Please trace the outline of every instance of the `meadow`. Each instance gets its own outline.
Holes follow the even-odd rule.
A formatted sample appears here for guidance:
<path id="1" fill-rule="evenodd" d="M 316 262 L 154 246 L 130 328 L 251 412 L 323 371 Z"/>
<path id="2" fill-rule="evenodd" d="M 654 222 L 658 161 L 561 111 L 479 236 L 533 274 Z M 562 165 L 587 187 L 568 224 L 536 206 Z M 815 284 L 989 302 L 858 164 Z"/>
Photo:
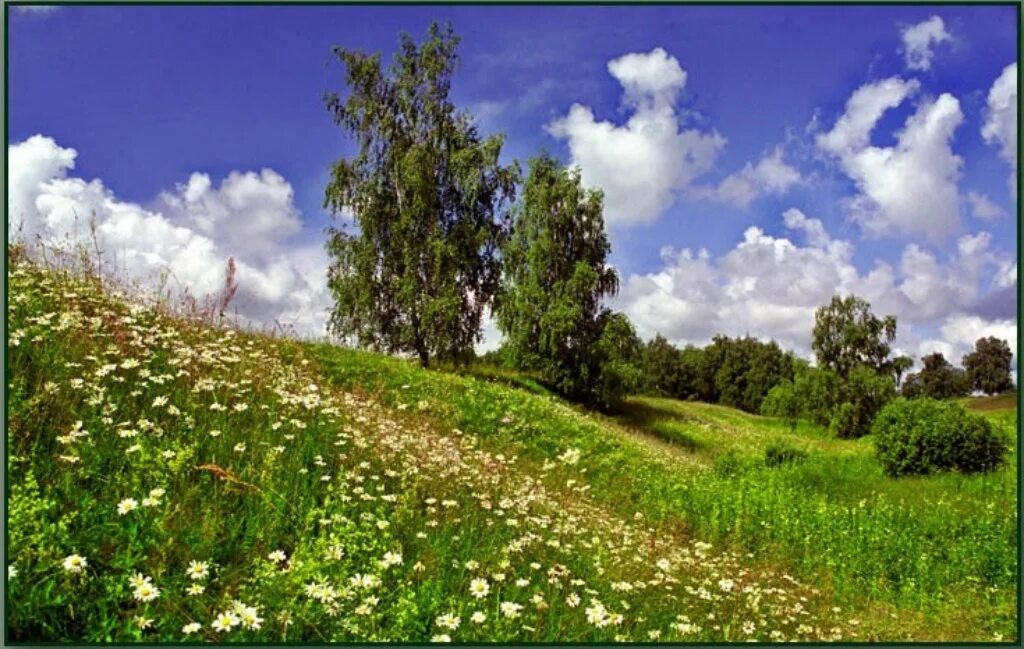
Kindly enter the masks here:
<path id="1" fill-rule="evenodd" d="M 222 641 L 241 642 L 438 641 L 607 642 L 951 640 L 1014 641 L 1017 636 L 1017 445 L 1003 469 L 986 475 L 890 479 L 874 461 L 871 437 L 839 441 L 813 425 L 788 423 L 705 404 L 633 396 L 614 414 L 592 413 L 552 396 L 528 377 L 486 370 L 465 375 L 422 369 L 407 361 L 325 344 L 300 343 L 197 322 L 118 294 L 100 283 L 41 268 L 16 257 L 9 263 L 7 451 L 8 455 L 7 634 L 14 641 Z M 988 400 L 978 409 L 1015 440 L 1016 402 Z M 771 462 L 772 449 L 784 449 L 787 461 Z"/>

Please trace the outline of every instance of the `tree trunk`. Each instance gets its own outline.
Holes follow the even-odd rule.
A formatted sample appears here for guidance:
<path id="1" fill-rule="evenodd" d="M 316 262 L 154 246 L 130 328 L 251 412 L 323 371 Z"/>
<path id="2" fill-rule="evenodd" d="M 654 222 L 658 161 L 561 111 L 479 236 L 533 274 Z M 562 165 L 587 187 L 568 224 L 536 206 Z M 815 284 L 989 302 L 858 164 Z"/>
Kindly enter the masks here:
<path id="1" fill-rule="evenodd" d="M 420 348 L 417 352 L 419 360 L 421 367 L 426 368 L 428 367 L 429 355 L 428 351 L 424 348 Z"/>

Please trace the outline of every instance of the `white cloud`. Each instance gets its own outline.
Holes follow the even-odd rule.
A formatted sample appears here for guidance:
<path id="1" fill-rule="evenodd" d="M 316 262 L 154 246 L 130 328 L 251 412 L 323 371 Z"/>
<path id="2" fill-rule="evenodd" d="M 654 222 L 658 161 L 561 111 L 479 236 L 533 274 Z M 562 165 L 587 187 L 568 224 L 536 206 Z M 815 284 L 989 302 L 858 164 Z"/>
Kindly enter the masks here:
<path id="1" fill-rule="evenodd" d="M 958 181 L 963 160 L 950 149 L 950 142 L 963 117 L 958 100 L 949 94 L 942 94 L 935 100 L 923 99 L 898 133 L 896 146 L 878 147 L 870 145 L 870 135 L 885 111 L 899 105 L 918 88 L 917 81 L 904 81 L 896 77 L 864 85 L 854 92 L 847 104 L 845 113 L 837 121 L 831 132 L 817 136 L 818 148 L 838 158 L 842 170 L 854 181 L 860 193 L 843 201 L 847 214 L 867 234 L 874 236 L 923 235 L 933 242 L 939 242 L 960 227 Z"/>
<path id="2" fill-rule="evenodd" d="M 927 20 L 902 30 L 902 39 L 904 44 L 905 62 L 906 66 L 909 70 L 926 71 L 931 69 L 934 45 L 953 40 L 950 34 L 946 29 L 943 20 L 938 16 L 932 16 Z"/>
<path id="3" fill-rule="evenodd" d="M 108 271 L 151 290 L 166 279 L 166 288 L 179 297 L 187 293 L 201 300 L 218 294 L 224 284 L 227 258 L 236 258 L 238 291 L 231 308 L 245 321 L 258 326 L 286 325 L 305 335 L 322 335 L 330 302 L 326 287 L 327 257 L 320 247 L 290 248 L 284 242 L 301 228 L 290 184 L 270 169 L 257 173 L 233 172 L 216 187 L 206 174 L 193 174 L 187 182 L 159 196 L 153 209 L 120 200 L 98 178 L 88 182 L 67 173 L 74 168 L 77 151 L 59 146 L 53 139 L 38 135 L 9 147 L 11 238 L 41 243 L 53 251 L 72 251 L 79 246 L 94 246 L 89 221 L 95 217 L 95 237 Z"/>
<path id="4" fill-rule="evenodd" d="M 920 86 L 916 80 L 904 80 L 898 77 L 894 77 L 863 85 L 854 92 L 847 102 L 844 114 L 838 119 L 830 132 L 817 136 L 816 143 L 822 149 L 838 157 L 844 157 L 869 146 L 871 133 L 884 112 L 899 105 L 909 96 L 917 92 Z"/>
<path id="5" fill-rule="evenodd" d="M 768 194 L 782 195 L 792 186 L 803 181 L 800 172 L 783 161 L 782 147 L 777 147 L 772 153 L 766 155 L 755 165 L 747 163 L 743 169 L 728 176 L 715 188 L 695 187 L 688 193 L 693 197 L 713 200 L 734 205 L 744 209 L 760 196 Z"/>
<path id="6" fill-rule="evenodd" d="M 995 203 L 986 195 L 972 191 L 967 193 L 965 197 L 974 217 L 983 220 L 990 221 L 1005 215 L 1005 211 Z"/>
<path id="7" fill-rule="evenodd" d="M 937 351 L 942 353 L 946 360 L 956 365 L 960 364 L 964 355 L 973 351 L 976 341 L 980 338 L 990 336 L 1005 340 L 1014 356 L 1014 364 L 1017 364 L 1017 322 L 1012 319 L 987 319 L 973 315 L 955 314 L 944 319 L 939 329 L 940 337 L 923 340 L 918 343 L 916 352 L 919 358 Z"/>
<path id="8" fill-rule="evenodd" d="M 591 108 L 575 103 L 567 115 L 550 123 L 546 128 L 554 137 L 567 140 L 574 164 L 580 167 L 584 185 L 603 189 L 605 197 L 605 215 L 610 223 L 628 224 L 653 221 L 675 201 L 678 192 L 687 188 L 693 179 L 709 170 L 726 140 L 716 132 L 706 133 L 694 128 L 684 130 L 675 108 L 676 99 L 686 83 L 687 75 L 678 62 L 659 47 L 646 54 L 632 53 L 613 60 L 608 65 L 609 72 L 623 87 L 623 106 L 632 112 L 624 126 L 596 120 Z"/>
<path id="9" fill-rule="evenodd" d="M 656 272 L 628 276 L 613 306 L 629 315 L 645 339 L 661 333 L 677 344 L 706 344 L 716 332 L 739 337 L 747 333 L 762 338 L 772 338 L 802 354 L 809 354 L 814 311 L 836 294 L 855 294 L 871 302 L 874 313 L 897 315 L 901 332 L 900 341 L 907 349 L 916 349 L 915 329 L 932 326 L 955 314 L 976 316 L 972 312 L 981 300 L 994 295 L 1002 280 L 985 284 L 987 278 L 1011 273 L 1009 257 L 990 251 L 991 236 L 984 232 L 959 238 L 956 252 L 943 262 L 913 243 L 907 246 L 897 269 L 880 260 L 866 273 L 859 272 L 853 263 L 854 246 L 849 242 L 832 238 L 818 219 L 810 218 L 795 208 L 783 213 L 783 221 L 788 230 L 801 233 L 806 245 L 798 245 L 789 238 L 768 236 L 758 227 L 747 228 L 742 241 L 728 253 L 714 259 L 705 251 L 663 249 L 663 267 Z"/>
<path id="10" fill-rule="evenodd" d="M 981 132 L 986 142 L 1000 146 L 1003 159 L 1011 166 L 1012 171 L 1009 181 L 1010 194 L 1016 198 L 1017 192 L 1017 102 L 1018 91 L 1017 84 L 1017 62 L 1007 66 L 993 84 L 988 94 L 986 118 Z"/>

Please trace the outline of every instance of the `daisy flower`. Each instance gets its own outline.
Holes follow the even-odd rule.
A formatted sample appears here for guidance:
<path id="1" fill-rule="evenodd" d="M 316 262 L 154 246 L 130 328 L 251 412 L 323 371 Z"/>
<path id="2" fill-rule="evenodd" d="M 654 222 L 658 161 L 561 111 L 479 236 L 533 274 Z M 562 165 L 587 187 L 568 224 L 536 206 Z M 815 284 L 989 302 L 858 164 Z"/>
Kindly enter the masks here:
<path id="1" fill-rule="evenodd" d="M 268 559 L 275 563 L 281 563 L 287 560 L 287 556 L 282 550 L 276 550 L 268 554 Z"/>
<path id="2" fill-rule="evenodd" d="M 120 501 L 117 506 L 117 513 L 120 515 L 125 515 L 138 508 L 139 504 L 138 501 L 132 498 L 127 498 Z"/>
<path id="3" fill-rule="evenodd" d="M 480 578 L 472 580 L 470 584 L 470 592 L 472 596 L 478 599 L 486 597 L 490 590 L 490 586 L 486 579 Z"/>
<path id="4" fill-rule="evenodd" d="M 190 561 L 187 571 L 189 578 L 193 580 L 201 580 L 207 577 L 209 573 L 209 567 L 207 562 L 194 561 Z"/>
<path id="5" fill-rule="evenodd" d="M 233 612 L 227 611 L 218 615 L 217 617 L 211 625 L 214 630 L 220 632 L 225 632 L 229 630 L 240 623 L 239 619 Z"/>
<path id="6" fill-rule="evenodd" d="M 63 567 L 66 572 L 77 574 L 82 572 L 87 566 L 87 559 L 77 554 L 73 554 L 66 557 L 63 562 Z"/>

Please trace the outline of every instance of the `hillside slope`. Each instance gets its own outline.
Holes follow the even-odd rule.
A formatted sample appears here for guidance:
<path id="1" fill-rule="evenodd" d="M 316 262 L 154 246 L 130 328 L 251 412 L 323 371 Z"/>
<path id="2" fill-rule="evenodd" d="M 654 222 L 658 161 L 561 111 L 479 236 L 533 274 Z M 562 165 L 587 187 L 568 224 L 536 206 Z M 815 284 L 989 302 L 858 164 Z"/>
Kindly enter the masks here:
<path id="1" fill-rule="evenodd" d="M 797 488 L 782 478 L 793 467 L 763 474 L 742 457 L 730 470 L 627 417 L 616 420 L 584 413 L 557 400 L 465 377 L 425 371 L 403 361 L 324 345 L 310 345 L 206 327 L 113 297 L 94 284 L 18 262 L 10 266 L 8 328 L 8 633 L 19 641 L 241 641 L 256 642 L 409 641 L 635 641 L 900 639 L 984 639 L 1013 633 L 1010 568 L 1017 568 L 1008 536 L 1005 472 L 984 485 L 960 487 L 993 495 L 998 507 L 963 518 L 965 537 L 916 569 L 893 567 L 901 587 L 877 570 L 886 557 L 873 552 L 852 570 L 841 566 L 843 539 L 868 522 L 872 534 L 895 530 L 913 544 L 950 530 L 915 527 L 914 512 L 886 502 L 857 505 Z M 935 584 L 907 587 L 913 577 L 931 576 L 940 591 L 978 605 L 950 619 L 942 600 L 913 599 Z M 802 526 L 828 523 L 801 547 L 786 547 Z M 850 576 L 855 568 L 878 584 L 875 592 Z M 960 558 L 943 576 L 933 565 Z M 870 541 L 884 550 L 894 534 Z"/>

